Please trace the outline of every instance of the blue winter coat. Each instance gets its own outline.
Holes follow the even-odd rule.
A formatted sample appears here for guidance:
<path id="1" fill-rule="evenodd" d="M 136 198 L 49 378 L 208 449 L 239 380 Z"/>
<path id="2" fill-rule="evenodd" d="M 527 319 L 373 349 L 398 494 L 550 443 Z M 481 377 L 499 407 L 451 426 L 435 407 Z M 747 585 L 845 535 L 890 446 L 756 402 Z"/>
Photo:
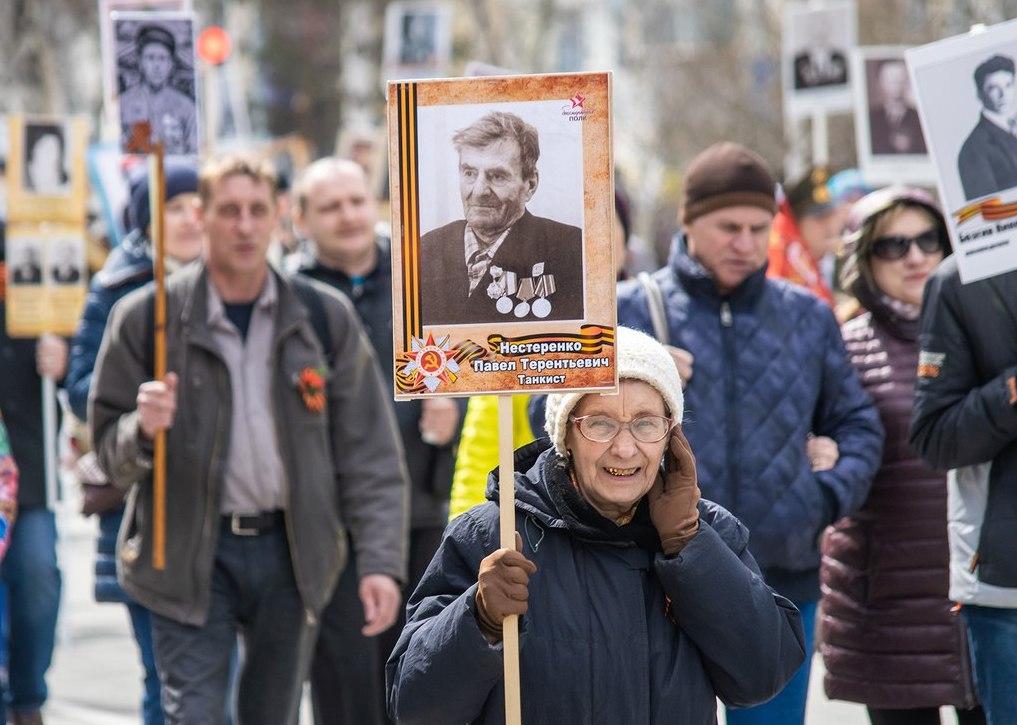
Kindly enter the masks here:
<path id="1" fill-rule="evenodd" d="M 686 252 L 683 240 L 677 238 L 668 265 L 653 275 L 663 290 L 671 344 L 694 355 L 693 374 L 685 393 L 684 430 L 697 456 L 697 468 L 702 495 L 731 511 L 752 532 L 751 550 L 771 585 L 793 599 L 818 599 L 818 535 L 828 524 L 854 512 L 864 501 L 881 457 L 884 432 L 877 412 L 848 359 L 837 322 L 827 305 L 804 289 L 765 277 L 765 266 L 725 297 L 720 295 L 709 272 Z M 621 283 L 618 294 L 618 323 L 653 334 L 645 293 L 638 281 Z M 840 458 L 833 469 L 814 474 L 805 450 L 808 433 L 835 439 Z"/>
<path id="2" fill-rule="evenodd" d="M 111 309 L 120 298 L 150 281 L 153 276 L 148 240 L 138 232 L 133 232 L 117 247 L 112 250 L 102 269 L 93 277 L 81 320 L 72 342 L 65 384 L 72 410 L 81 421 L 86 420 L 88 395 L 97 356 Z M 100 515 L 96 557 L 94 593 L 96 601 L 113 601 L 126 602 L 130 600 L 117 582 L 116 567 L 116 540 L 123 512 L 122 508 Z"/>
<path id="3" fill-rule="evenodd" d="M 796 607 L 765 585 L 746 547 L 748 532 L 735 518 L 714 503 L 700 503 L 700 531 L 678 556 L 667 558 L 626 542 L 599 540 L 576 532 L 575 519 L 564 519 L 549 488 L 553 479 L 568 485 L 567 469 L 545 439 L 519 449 L 515 457 L 516 527 L 523 539 L 523 553 L 539 567 L 529 582 L 529 610 L 520 620 L 522 719 L 526 724 L 658 723 L 715 724 L 717 696 L 729 705 L 742 706 L 766 700 L 779 691 L 804 659 L 802 627 Z M 489 644 L 481 633 L 474 614 L 480 560 L 498 548 L 499 510 L 494 501 L 475 507 L 450 523 L 439 549 L 408 603 L 408 621 L 386 667 L 390 715 L 400 723 L 504 723 L 502 646 Z M 487 498 L 497 500 L 497 482 L 491 478 Z"/>
<path id="4" fill-rule="evenodd" d="M 141 233 L 135 231 L 126 237 L 121 245 L 112 250 L 103 267 L 92 279 L 81 319 L 72 342 L 65 385 L 73 413 L 82 421 L 86 421 L 88 393 L 95 363 L 109 315 L 114 303 L 127 294 L 152 280 L 153 274 L 148 241 Z"/>

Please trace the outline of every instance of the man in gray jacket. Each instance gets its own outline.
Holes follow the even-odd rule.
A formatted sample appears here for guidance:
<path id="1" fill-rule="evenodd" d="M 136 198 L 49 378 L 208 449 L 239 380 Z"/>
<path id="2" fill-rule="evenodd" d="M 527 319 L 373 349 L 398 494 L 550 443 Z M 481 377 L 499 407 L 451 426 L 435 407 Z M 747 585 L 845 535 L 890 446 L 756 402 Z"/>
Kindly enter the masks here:
<path id="1" fill-rule="evenodd" d="M 265 163 L 227 156 L 204 165 L 199 182 L 206 244 L 204 261 L 178 271 L 167 283 L 168 372 L 163 380 L 151 380 L 153 290 L 149 286 L 126 297 L 114 309 L 96 365 L 89 416 L 99 459 L 115 485 L 132 489 L 118 543 L 118 569 L 124 589 L 153 612 L 153 630 L 167 723 L 221 722 L 228 685 L 229 661 L 238 632 L 243 638 L 245 655 L 239 683 L 238 719 L 244 723 L 288 723 L 294 719 L 314 643 L 318 615 L 330 597 L 346 558 L 345 524 L 351 528 L 367 622 L 384 628 L 396 619 L 405 567 L 407 479 L 395 423 L 370 345 L 348 300 L 314 282 L 282 278 L 265 260 L 276 216 L 274 171 Z M 152 441 L 161 430 L 167 437 L 166 564 L 160 571 L 152 566 Z"/>

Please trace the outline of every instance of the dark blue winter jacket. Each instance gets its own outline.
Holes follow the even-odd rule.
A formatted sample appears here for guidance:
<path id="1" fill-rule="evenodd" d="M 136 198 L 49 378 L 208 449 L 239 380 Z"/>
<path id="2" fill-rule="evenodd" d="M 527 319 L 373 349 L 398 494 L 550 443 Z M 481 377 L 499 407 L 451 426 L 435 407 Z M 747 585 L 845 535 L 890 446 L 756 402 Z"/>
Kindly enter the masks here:
<path id="1" fill-rule="evenodd" d="M 736 707 L 767 700 L 780 690 L 804 660 L 803 637 L 798 610 L 764 583 L 746 546 L 749 533 L 723 508 L 705 501 L 700 504 L 700 531 L 678 555 L 671 558 L 631 541 L 605 538 L 562 510 L 561 486 L 570 486 L 566 464 L 543 439 L 516 451 L 516 526 L 523 540 L 523 554 L 539 567 L 529 582 L 529 609 L 520 620 L 520 653 L 522 720 L 529 725 L 591 725 L 595 723 L 679 723 L 695 725 L 716 723 L 716 697 Z M 489 644 L 478 627 L 474 609 L 480 560 L 498 548 L 499 516 L 496 479 L 488 485 L 488 501 L 451 521 L 440 547 L 408 604 L 408 621 L 387 664 L 389 712 L 398 723 L 504 723 L 503 646 Z"/>
<path id="2" fill-rule="evenodd" d="M 102 269 L 93 277 L 81 320 L 72 342 L 65 384 L 72 410 L 81 421 L 86 420 L 88 395 L 96 359 L 111 309 L 120 298 L 150 281 L 153 276 L 148 240 L 140 233 L 136 231 L 126 237 L 120 245 L 112 250 Z M 130 601 L 117 582 L 116 567 L 116 540 L 123 512 L 122 508 L 100 515 L 95 572 L 94 592 L 96 601 Z"/>
<path id="3" fill-rule="evenodd" d="M 827 305 L 802 288 L 765 278 L 765 266 L 725 297 L 720 295 L 709 272 L 686 252 L 684 241 L 676 237 L 668 265 L 652 275 L 663 291 L 671 345 L 688 350 L 694 356 L 693 375 L 685 391 L 684 429 L 696 456 L 699 481 L 703 496 L 730 510 L 751 531 L 751 550 L 770 586 L 796 601 L 819 599 L 817 538 L 825 526 L 855 511 L 863 503 L 881 458 L 883 431 L 877 412 L 848 359 L 837 322 Z M 654 334 L 645 293 L 638 281 L 620 283 L 618 295 L 618 323 Z M 831 470 L 813 473 L 805 448 L 809 433 L 834 439 L 839 447 L 839 461 Z"/>
<path id="4" fill-rule="evenodd" d="M 125 295 L 152 280 L 153 274 L 148 241 L 142 233 L 135 231 L 126 237 L 121 245 L 112 250 L 102 269 L 93 277 L 80 322 L 72 342 L 65 385 L 73 412 L 82 422 L 87 419 L 87 402 L 93 369 L 110 312 L 115 302 Z"/>

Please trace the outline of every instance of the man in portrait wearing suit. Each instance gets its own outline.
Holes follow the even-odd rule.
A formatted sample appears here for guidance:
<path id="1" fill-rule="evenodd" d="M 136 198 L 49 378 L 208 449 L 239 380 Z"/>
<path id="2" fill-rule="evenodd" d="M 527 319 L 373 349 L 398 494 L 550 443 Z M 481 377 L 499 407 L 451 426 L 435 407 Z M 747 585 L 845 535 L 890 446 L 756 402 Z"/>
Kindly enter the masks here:
<path id="1" fill-rule="evenodd" d="M 56 260 L 50 269 L 50 275 L 54 284 L 75 284 L 79 282 L 81 278 L 81 271 L 78 262 L 76 251 L 73 246 L 65 245 L 58 248 L 56 252 Z"/>
<path id="2" fill-rule="evenodd" d="M 583 260 L 582 229 L 531 214 L 525 207 L 536 191 L 540 180 L 536 165 L 539 154 L 538 132 L 514 113 L 492 112 L 453 135 L 452 142 L 459 156 L 459 185 L 465 218 L 427 232 L 420 240 L 421 314 L 423 325 L 496 323 L 501 321 L 570 320 L 583 318 Z"/>
<path id="3" fill-rule="evenodd" d="M 871 148 L 872 154 L 926 154 L 926 148 L 918 114 L 909 97 L 908 73 L 904 60 L 891 59 L 880 62 L 876 75 L 879 102 L 871 107 L 869 113 Z"/>
<path id="4" fill-rule="evenodd" d="M 963 144 L 958 155 L 958 168 L 966 199 L 970 200 L 1017 186 L 1017 100 L 1015 85 L 1015 65 L 1012 58 L 997 54 L 979 65 L 974 71 L 974 79 L 979 99 L 983 106 L 979 120 Z"/>
<path id="5" fill-rule="evenodd" d="M 20 261 L 12 266 L 11 276 L 13 284 L 20 285 L 38 285 L 42 283 L 42 267 L 39 261 L 39 255 L 38 251 L 35 247 L 27 246 L 22 248 L 21 257 Z"/>

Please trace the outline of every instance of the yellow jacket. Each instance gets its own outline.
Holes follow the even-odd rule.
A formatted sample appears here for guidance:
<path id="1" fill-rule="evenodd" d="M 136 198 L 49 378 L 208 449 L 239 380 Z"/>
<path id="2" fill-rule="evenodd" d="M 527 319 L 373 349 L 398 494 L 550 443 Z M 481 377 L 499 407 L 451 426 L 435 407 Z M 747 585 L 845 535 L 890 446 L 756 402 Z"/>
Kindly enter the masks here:
<path id="1" fill-rule="evenodd" d="M 498 466 L 498 414 L 497 395 L 473 396 L 469 401 L 463 424 L 456 461 L 450 499 L 450 519 L 485 501 L 485 490 L 489 472 Z M 527 414 L 528 395 L 513 395 L 512 399 L 513 415 L 513 450 L 534 441 Z"/>

